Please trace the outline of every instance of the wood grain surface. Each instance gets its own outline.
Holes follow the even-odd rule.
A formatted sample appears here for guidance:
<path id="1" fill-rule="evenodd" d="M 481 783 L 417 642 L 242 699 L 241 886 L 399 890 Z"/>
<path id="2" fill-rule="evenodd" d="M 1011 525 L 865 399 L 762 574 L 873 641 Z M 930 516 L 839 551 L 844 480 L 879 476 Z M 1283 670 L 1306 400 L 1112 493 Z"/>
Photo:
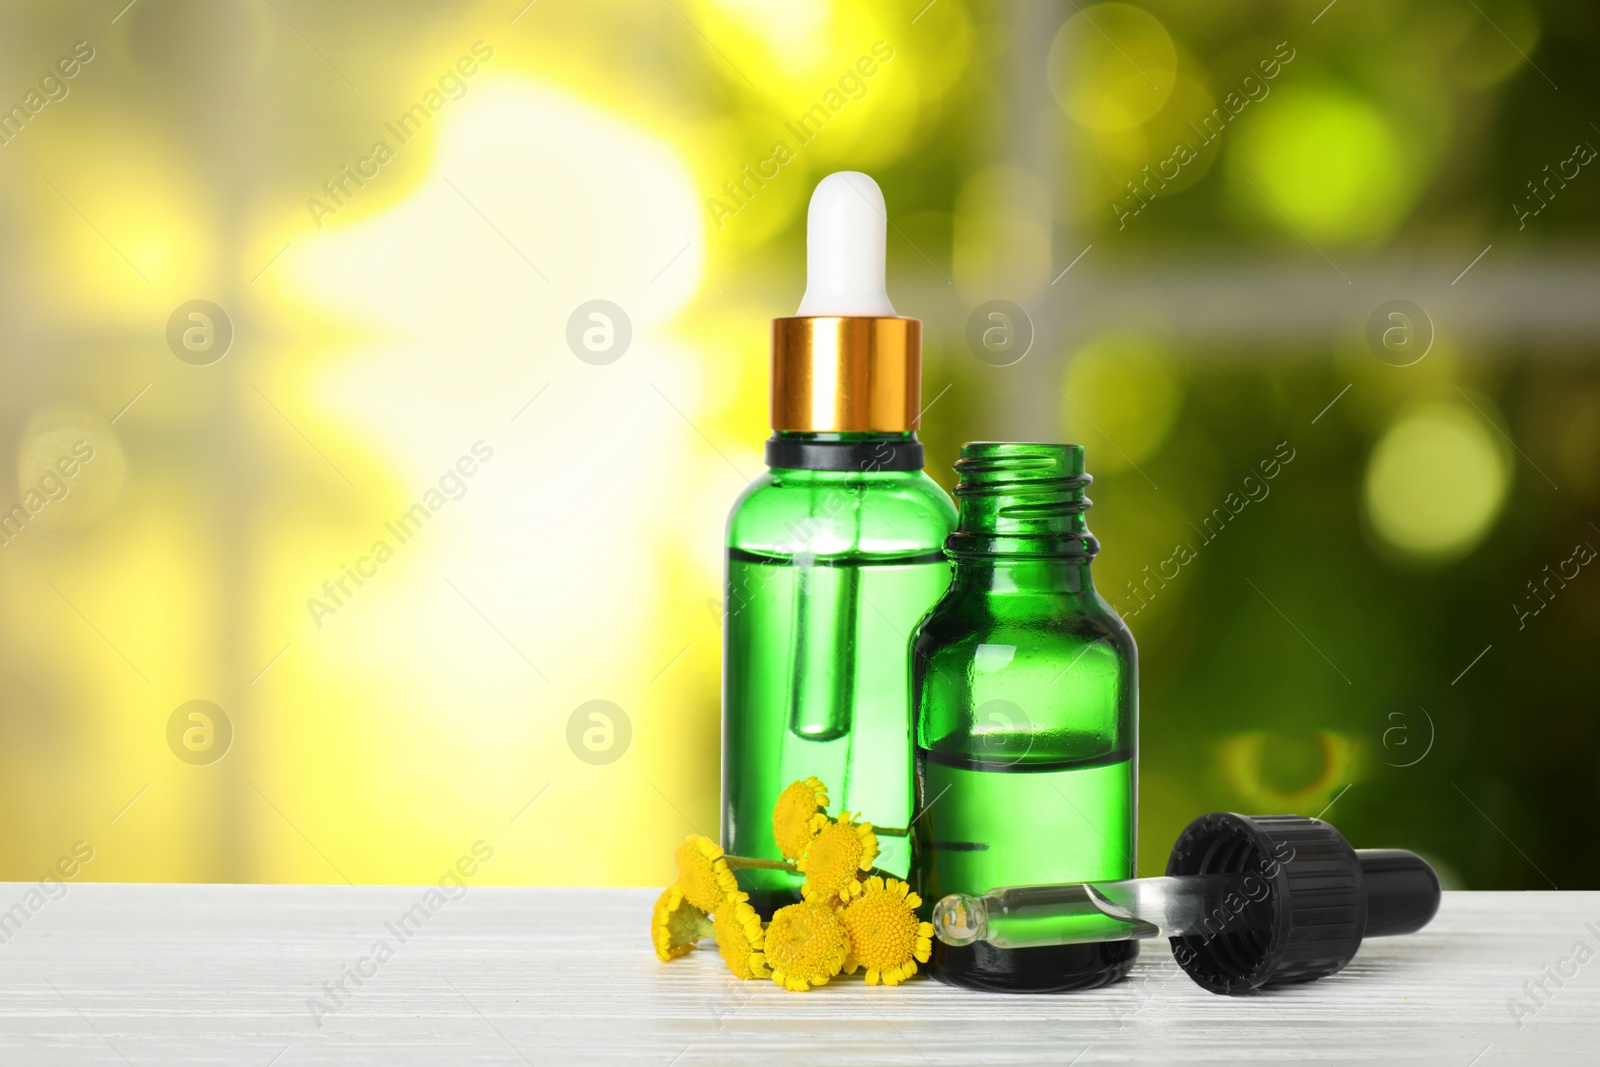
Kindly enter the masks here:
<path id="1" fill-rule="evenodd" d="M 1178 971 L 1164 942 L 1148 942 L 1131 979 L 1110 989 L 1051 997 L 969 993 L 920 978 L 898 989 L 867 988 L 857 976 L 802 995 L 730 978 L 712 949 L 661 965 L 648 947 L 648 917 L 655 890 L 474 887 L 450 901 L 413 887 L 134 885 L 74 884 L 34 909 L 29 884 L 0 884 L 0 910 L 21 901 L 24 910 L 0 914 L 0 1062 L 7 1064 L 554 1064 L 575 1063 L 698 1064 L 1321 1063 L 1600 1063 L 1600 893 L 1448 893 L 1435 923 L 1415 936 L 1369 941 L 1344 973 L 1310 985 L 1236 999 L 1208 995 Z"/>

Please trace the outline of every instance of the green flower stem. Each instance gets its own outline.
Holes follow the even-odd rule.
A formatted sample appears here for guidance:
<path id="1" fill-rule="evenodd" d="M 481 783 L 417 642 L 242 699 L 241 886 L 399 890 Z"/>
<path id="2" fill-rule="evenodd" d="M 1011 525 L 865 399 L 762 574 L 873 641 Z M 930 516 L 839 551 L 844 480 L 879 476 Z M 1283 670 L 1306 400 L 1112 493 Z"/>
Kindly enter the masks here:
<path id="1" fill-rule="evenodd" d="M 793 863 L 786 861 L 734 856 L 725 854 L 723 858 L 731 870 L 746 869 L 780 870 L 794 873 L 796 869 Z"/>

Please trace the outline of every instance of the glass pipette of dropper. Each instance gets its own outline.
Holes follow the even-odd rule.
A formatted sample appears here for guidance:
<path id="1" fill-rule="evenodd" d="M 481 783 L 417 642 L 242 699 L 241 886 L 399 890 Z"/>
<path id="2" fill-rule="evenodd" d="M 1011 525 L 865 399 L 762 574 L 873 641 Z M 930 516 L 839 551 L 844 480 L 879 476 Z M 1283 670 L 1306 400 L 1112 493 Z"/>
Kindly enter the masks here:
<path id="1" fill-rule="evenodd" d="M 1166 876 L 1102 882 L 993 888 L 983 895 L 950 894 L 935 903 L 932 919 L 936 938 L 958 951 L 982 941 L 1001 950 L 1160 937 L 1171 937 L 1176 961 L 1197 982 L 1216 993 L 1239 994 L 1269 985 L 1310 980 L 1338 972 L 1352 959 L 1364 938 L 1412 933 L 1426 925 L 1438 910 L 1441 891 L 1436 873 L 1423 858 L 1403 850 L 1354 850 L 1331 824 L 1299 816 L 1247 816 L 1217 812 L 1194 820 L 1181 834 L 1169 859 Z"/>
<path id="2" fill-rule="evenodd" d="M 1215 874 L 1185 877 L 1161 877 L 1105 882 L 996 888 L 983 896 L 955 894 L 944 897 L 933 907 L 934 934 L 947 944 L 965 946 L 981 940 L 1002 949 L 1206 934 L 1219 928 L 1218 915 L 1234 919 L 1226 925 L 1232 931 L 1248 929 L 1261 918 L 1242 903 L 1265 898 L 1266 882 L 1253 874 Z"/>

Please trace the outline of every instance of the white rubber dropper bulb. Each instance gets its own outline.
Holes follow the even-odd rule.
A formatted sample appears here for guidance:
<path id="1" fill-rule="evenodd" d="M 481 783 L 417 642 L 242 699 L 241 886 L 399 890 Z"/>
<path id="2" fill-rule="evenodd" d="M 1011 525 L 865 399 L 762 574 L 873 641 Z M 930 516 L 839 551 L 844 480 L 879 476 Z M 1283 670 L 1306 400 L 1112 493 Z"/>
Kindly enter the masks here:
<path id="1" fill-rule="evenodd" d="M 897 315 L 887 295 L 885 280 L 886 210 L 882 192 L 872 178 L 861 172 L 846 171 L 830 174 L 817 185 L 809 204 L 807 238 L 807 288 L 796 315 L 803 317 L 862 316 L 891 317 Z"/>

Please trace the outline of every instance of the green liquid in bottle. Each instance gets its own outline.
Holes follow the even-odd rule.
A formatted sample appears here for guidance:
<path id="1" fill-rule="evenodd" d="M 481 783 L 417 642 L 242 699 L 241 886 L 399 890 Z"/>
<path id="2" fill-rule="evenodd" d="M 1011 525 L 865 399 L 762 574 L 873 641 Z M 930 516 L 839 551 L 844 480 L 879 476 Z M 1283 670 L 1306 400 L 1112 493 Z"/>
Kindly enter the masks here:
<path id="1" fill-rule="evenodd" d="M 778 794 L 793 781 L 815 776 L 828 785 L 831 815 L 847 810 L 874 824 L 881 849 L 875 865 L 902 878 L 909 874 L 908 827 L 912 813 L 909 634 L 949 584 L 950 564 L 939 548 L 954 523 L 954 509 L 945 493 L 921 471 L 820 471 L 776 469 L 753 484 L 730 516 L 724 639 L 723 804 L 722 845 L 730 854 L 777 859 L 771 817 Z M 739 870 L 736 877 L 762 914 L 797 900 L 803 877 L 782 871 Z"/>
<path id="2" fill-rule="evenodd" d="M 1137 671 L 1135 642 L 1124 624 L 1093 588 L 1089 564 L 1098 547 L 1086 528 L 1082 448 L 1060 445 L 980 443 L 964 446 L 959 471 L 960 523 L 945 545 L 955 564 L 951 588 L 918 627 L 913 646 L 913 701 L 916 708 L 914 882 L 928 909 L 946 893 L 984 895 L 996 887 L 1125 879 L 1135 874 Z M 1060 991 L 1104 984 L 1125 976 L 1137 954 L 1137 942 L 1121 940 L 1003 949 L 983 941 L 960 947 L 935 942 L 929 970 L 941 980 L 974 988 L 1010 991 Z M 1060 936 L 1103 922 L 1108 936 L 1120 936 L 1120 924 L 1097 915 L 1061 921 Z"/>
<path id="3" fill-rule="evenodd" d="M 1115 753 L 1106 761 L 1044 765 L 960 763 L 920 749 L 917 754 L 920 794 L 929 797 L 938 817 L 927 822 L 938 835 L 918 844 L 922 883 L 930 903 L 951 892 L 969 892 L 972 886 L 996 887 L 1053 884 L 1070 868 L 1070 881 L 1116 880 L 1126 877 L 1134 844 L 1134 764 L 1127 753 Z M 1072 935 L 1103 933 L 1117 937 L 1125 925 L 1100 915 L 1023 919 L 995 914 L 988 925 L 993 934 L 1017 940 L 1060 940 Z M 996 811 L 1011 813 L 1004 821 L 992 818 Z"/>

